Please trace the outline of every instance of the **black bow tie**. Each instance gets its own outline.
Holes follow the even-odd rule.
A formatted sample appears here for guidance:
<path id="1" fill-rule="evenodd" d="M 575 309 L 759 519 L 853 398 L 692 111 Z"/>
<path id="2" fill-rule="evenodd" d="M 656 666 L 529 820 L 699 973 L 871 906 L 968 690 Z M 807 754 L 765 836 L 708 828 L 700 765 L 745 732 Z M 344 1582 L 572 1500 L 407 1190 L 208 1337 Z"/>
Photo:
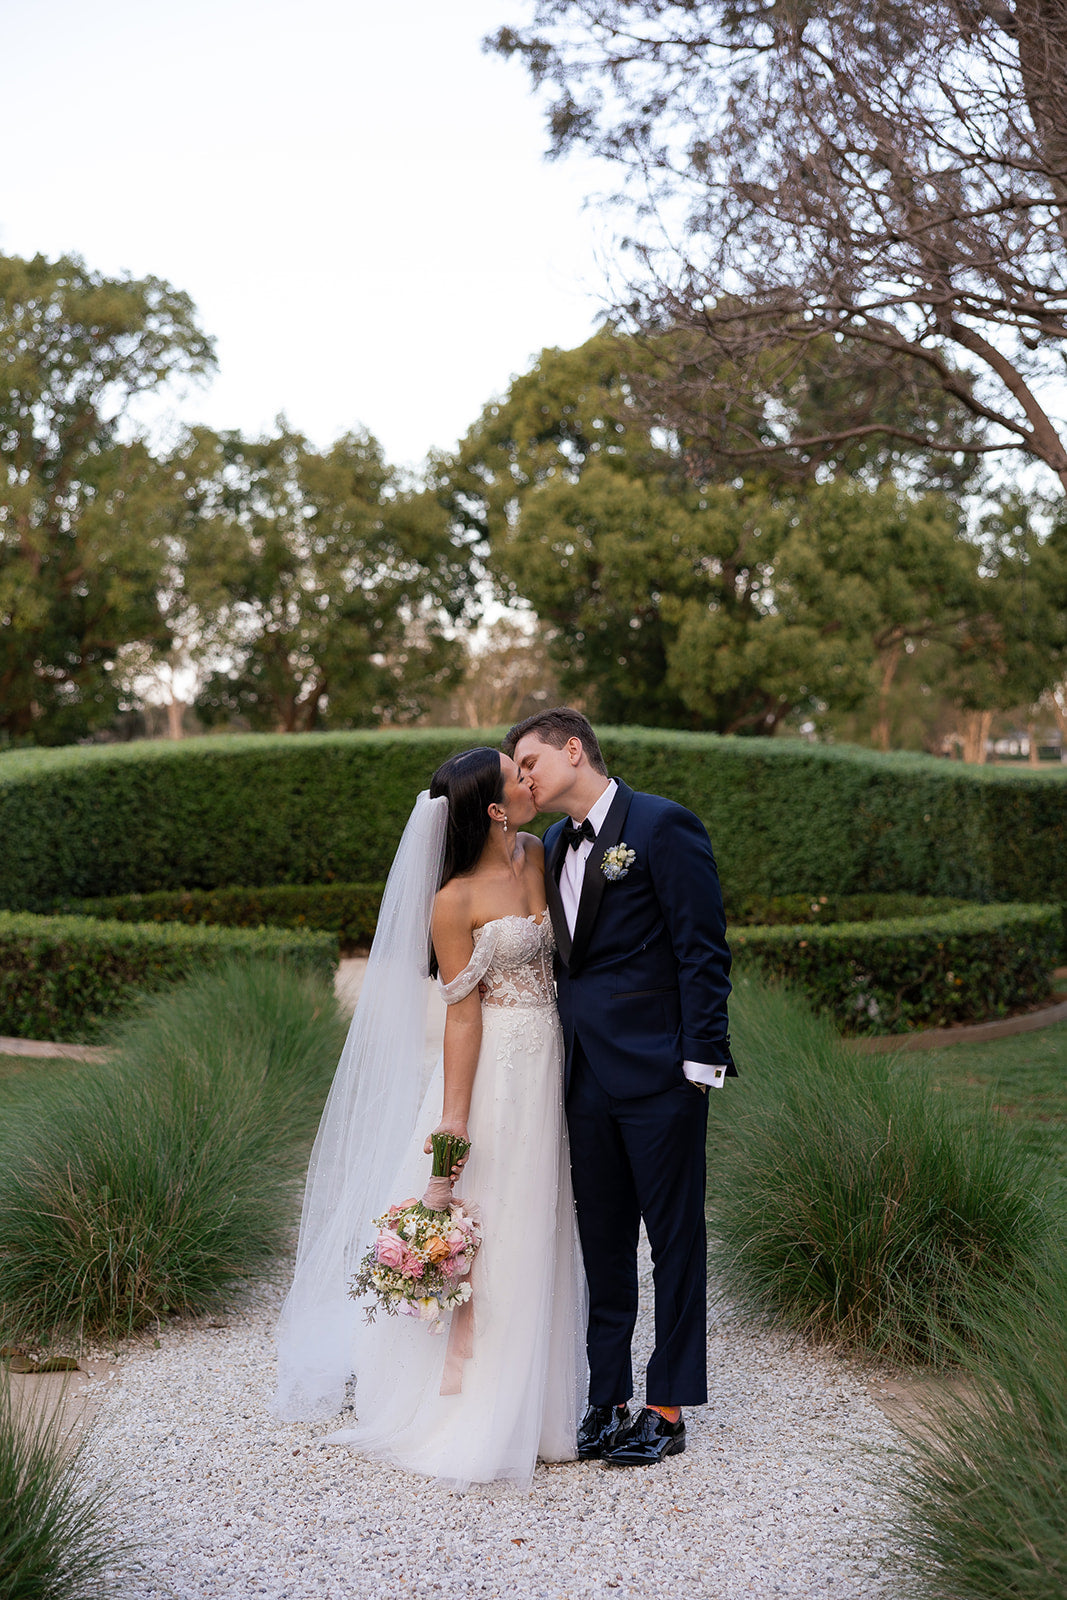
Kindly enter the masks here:
<path id="1" fill-rule="evenodd" d="M 562 831 L 562 837 L 564 848 L 569 847 L 576 849 L 584 839 L 594 843 L 596 836 L 596 832 L 588 818 L 577 826 L 569 822 L 564 824 Z"/>

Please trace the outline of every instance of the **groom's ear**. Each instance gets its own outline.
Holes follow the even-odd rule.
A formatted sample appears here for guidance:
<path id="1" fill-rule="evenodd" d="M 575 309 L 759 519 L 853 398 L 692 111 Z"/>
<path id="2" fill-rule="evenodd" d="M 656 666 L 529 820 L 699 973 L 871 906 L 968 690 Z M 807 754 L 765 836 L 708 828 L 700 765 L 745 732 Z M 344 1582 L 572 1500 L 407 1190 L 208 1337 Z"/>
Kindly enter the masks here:
<path id="1" fill-rule="evenodd" d="M 576 768 L 581 762 L 584 751 L 581 739 L 576 736 L 572 736 L 567 742 L 566 747 L 570 764 Z"/>

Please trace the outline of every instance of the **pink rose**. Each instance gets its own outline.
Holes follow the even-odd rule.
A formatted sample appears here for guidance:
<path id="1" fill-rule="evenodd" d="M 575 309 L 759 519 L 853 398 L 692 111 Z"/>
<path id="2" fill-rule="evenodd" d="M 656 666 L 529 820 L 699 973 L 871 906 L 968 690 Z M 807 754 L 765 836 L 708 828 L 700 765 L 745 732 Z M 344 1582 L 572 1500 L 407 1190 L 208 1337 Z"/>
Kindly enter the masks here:
<path id="1" fill-rule="evenodd" d="M 418 1279 L 422 1277 L 424 1272 L 424 1264 L 419 1256 L 405 1249 L 400 1264 L 400 1269 L 403 1276 L 413 1279 Z"/>
<path id="2" fill-rule="evenodd" d="M 454 1229 L 449 1232 L 446 1241 L 449 1247 L 450 1256 L 455 1256 L 466 1248 L 468 1241 L 467 1235 L 460 1230 Z"/>
<path id="3" fill-rule="evenodd" d="M 407 1254 L 401 1241 L 395 1233 L 389 1232 L 383 1232 L 379 1234 L 376 1246 L 376 1257 L 384 1266 L 395 1269 L 401 1266 L 405 1254 Z"/>

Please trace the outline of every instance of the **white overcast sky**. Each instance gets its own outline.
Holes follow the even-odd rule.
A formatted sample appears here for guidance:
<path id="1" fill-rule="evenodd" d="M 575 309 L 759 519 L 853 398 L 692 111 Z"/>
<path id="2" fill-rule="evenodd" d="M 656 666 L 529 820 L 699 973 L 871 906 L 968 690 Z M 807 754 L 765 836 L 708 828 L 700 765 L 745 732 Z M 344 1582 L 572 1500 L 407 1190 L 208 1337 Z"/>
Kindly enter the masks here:
<path id="1" fill-rule="evenodd" d="M 582 204 L 604 181 L 588 161 L 544 162 L 541 116 L 520 65 L 481 53 L 481 36 L 504 22 L 522 20 L 523 6 L 503 0 L 179 0 L 1 0 L 5 155 L 0 183 L 0 252 L 24 255 L 76 252 L 97 270 L 160 275 L 192 295 L 203 327 L 217 338 L 220 371 L 208 389 L 188 391 L 176 404 L 180 418 L 258 433 L 280 412 L 321 446 L 357 423 L 371 428 L 393 462 L 417 465 L 431 447 L 448 448 L 543 345 L 574 346 L 591 334 L 604 301 L 610 231 L 598 209 Z"/>

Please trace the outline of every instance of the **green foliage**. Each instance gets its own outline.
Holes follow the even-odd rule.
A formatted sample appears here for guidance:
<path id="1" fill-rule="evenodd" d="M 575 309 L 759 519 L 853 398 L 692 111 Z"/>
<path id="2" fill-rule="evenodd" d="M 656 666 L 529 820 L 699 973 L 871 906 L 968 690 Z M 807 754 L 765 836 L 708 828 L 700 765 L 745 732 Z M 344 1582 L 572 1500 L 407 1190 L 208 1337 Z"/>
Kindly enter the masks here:
<path id="1" fill-rule="evenodd" d="M 384 883 L 368 884 L 285 885 L 262 888 L 235 887 L 212 890 L 162 891 L 73 902 L 70 909 L 78 914 L 136 923 L 180 922 L 185 924 L 251 928 L 265 926 L 335 932 L 343 949 L 369 944 L 373 940 Z"/>
<path id="2" fill-rule="evenodd" d="M 546 350 L 501 402 L 488 406 L 453 458 L 436 463 L 437 491 L 458 522 L 491 544 L 493 569 L 506 591 L 529 601 L 539 615 L 564 694 L 579 694 L 603 719 L 751 734 L 771 734 L 788 718 L 837 716 L 881 697 L 880 722 L 885 722 L 888 690 L 906 645 L 950 638 L 967 622 L 985 657 L 998 654 L 1007 632 L 988 615 L 999 586 L 979 573 L 981 553 L 965 536 L 954 500 L 903 487 L 900 455 L 851 463 L 859 476 L 795 475 L 716 473 L 713 441 L 691 439 L 664 423 L 647 391 L 658 365 L 678 354 L 671 336 L 635 342 L 603 331 L 577 351 Z M 858 404 L 854 371 L 845 382 L 800 383 L 810 423 L 822 405 Z M 843 368 L 844 352 L 829 340 L 823 354 Z M 1045 688 L 1055 677 L 1048 649 L 1041 658 Z M 876 389 L 887 372 L 866 371 Z"/>
<path id="3" fill-rule="evenodd" d="M 217 738 L 100 748 L 8 752 L 0 757 L 0 905 L 43 911 L 75 899 L 166 889 L 208 889 L 237 884 L 373 883 L 384 880 L 414 799 L 442 760 L 459 748 L 500 739 L 500 729 Z M 980 769 L 913 755 L 885 756 L 849 748 L 628 729 L 601 729 L 609 769 L 638 789 L 672 797 L 698 814 L 710 830 L 727 898 L 735 904 L 749 895 L 907 893 L 985 900 L 1067 901 L 1067 773 Z"/>
<path id="4" fill-rule="evenodd" d="M 1033 704 L 1067 675 L 1067 528 L 1062 505 L 1015 493 L 989 512 L 982 522 L 985 551 L 982 609 L 957 630 L 943 680 L 957 705 L 977 710 Z M 1037 528 L 1050 510 L 1057 514 L 1047 538 Z"/>
<path id="5" fill-rule="evenodd" d="M 178 374 L 201 374 L 213 365 L 212 343 L 198 330 L 189 298 L 159 279 L 106 278 L 73 256 L 50 262 L 39 256 L 31 260 L 0 256 L 0 453 L 0 740 L 62 743 L 111 720 L 118 703 L 118 683 L 112 671 L 122 646 L 132 641 L 165 642 L 166 631 L 157 596 L 165 564 L 166 481 L 142 442 L 120 442 L 119 426 L 124 410 L 137 396 L 154 391 Z"/>
<path id="6" fill-rule="evenodd" d="M 120 1034 L 109 1062 L 49 1083 L 33 1101 L 24 1095 L 0 1125 L 0 1300 L 9 1331 L 40 1340 L 60 1328 L 91 1334 L 126 1332 L 169 1312 L 201 1313 L 216 1302 L 231 1281 L 262 1271 L 277 1253 L 292 1215 L 295 1181 L 343 1043 L 345 1026 L 328 981 L 273 963 L 233 963 L 156 997 Z"/>
<path id="7" fill-rule="evenodd" d="M 1067 1520 L 1064 1516 L 1064 1485 L 1067 1479 L 1067 1258 L 1061 1241 L 1039 1276 L 1001 1291 L 976 1320 L 965 1357 L 963 1393 L 942 1397 L 912 1442 L 904 1483 L 910 1517 L 901 1541 L 931 1594 L 981 1600 L 1062 1600 L 1067 1574 Z"/>
<path id="8" fill-rule="evenodd" d="M 204 890 L 162 890 L 72 901 L 56 908 L 64 912 L 134 923 L 182 922 L 187 924 L 238 927 L 270 926 L 336 932 L 343 950 L 367 945 L 373 940 L 384 884 L 279 885 L 261 888 L 243 886 Z M 878 894 L 849 896 L 749 896 L 736 903 L 727 902 L 727 916 L 732 927 L 802 924 L 817 919 L 821 924 L 929 915 L 953 910 L 968 903 L 961 900 L 907 895 Z"/>
<path id="9" fill-rule="evenodd" d="M 140 994 L 162 988 L 199 970 L 240 956 L 273 958 L 298 969 L 331 978 L 336 959 L 336 938 L 326 933 L 191 927 L 176 924 L 144 925 L 82 917 L 0 912 L 0 1032 L 19 1037 L 94 1042 L 105 1036 L 115 1021 L 135 1008 Z"/>
<path id="10" fill-rule="evenodd" d="M 254 729 L 305 731 L 320 725 L 343 728 L 412 718 L 458 677 L 463 653 L 457 640 L 445 637 L 441 623 L 460 619 L 471 603 L 473 579 L 469 551 L 453 537 L 445 512 L 432 496 L 405 492 L 372 436 L 358 431 L 341 438 L 321 453 L 281 421 L 274 436 L 253 440 L 201 428 L 189 431 L 168 461 L 183 508 L 178 527 L 185 552 L 185 583 L 201 660 L 216 662 L 196 701 L 198 714 L 208 723 L 243 716 Z"/>
<path id="11" fill-rule="evenodd" d="M 777 896 L 749 895 L 738 901 L 726 900 L 726 912 L 731 927 L 761 927 L 818 923 L 821 927 L 831 923 L 871 921 L 936 915 L 962 907 L 968 903 L 958 898 L 925 896 L 902 893 L 876 893 L 861 895 L 822 894 L 815 896 L 800 894 Z"/>
<path id="12" fill-rule="evenodd" d="M 91 1482 L 91 1468 L 86 1459 L 88 1438 L 69 1439 L 61 1405 L 45 1412 L 15 1394 L 5 1372 L 0 1370 L 0 1595 L 5 1600 L 101 1600 L 116 1592 L 103 1576 L 126 1553 L 108 1526 L 109 1489 Z"/>
<path id="13" fill-rule="evenodd" d="M 958 1108 L 949 1096 L 934 1096 L 905 1061 L 858 1055 L 796 995 L 740 977 L 731 1006 L 732 1027 L 743 1077 L 710 1099 L 712 1257 L 726 1292 L 739 1304 L 783 1327 L 892 1359 L 944 1362 L 966 1341 L 974 1302 L 984 1292 L 1000 1290 L 1043 1261 L 1052 1223 L 1041 1193 L 1050 1181 L 1049 1167 L 1022 1147 L 1005 1119 Z"/>
<path id="14" fill-rule="evenodd" d="M 730 938 L 737 961 L 754 966 L 767 976 L 792 982 L 820 1009 L 829 1013 L 847 1034 L 883 1034 L 983 1020 L 1039 1003 L 1051 993 L 1050 974 L 1064 941 L 1063 919 L 1059 906 L 1008 905 L 974 906 L 936 915 L 873 922 L 742 929 Z"/>

